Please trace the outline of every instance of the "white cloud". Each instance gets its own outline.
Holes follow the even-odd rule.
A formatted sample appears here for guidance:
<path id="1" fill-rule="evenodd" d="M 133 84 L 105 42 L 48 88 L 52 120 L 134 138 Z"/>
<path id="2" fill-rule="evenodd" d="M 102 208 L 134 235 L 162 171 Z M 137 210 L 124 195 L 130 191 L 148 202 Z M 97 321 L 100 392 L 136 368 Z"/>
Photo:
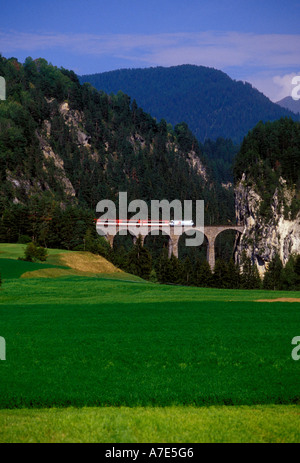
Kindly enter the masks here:
<path id="1" fill-rule="evenodd" d="M 282 76 L 278 75 L 273 78 L 274 83 L 279 87 L 280 91 L 279 93 L 280 99 L 284 98 L 286 96 L 291 96 L 292 91 L 294 87 L 292 83 L 292 79 L 297 75 L 299 76 L 300 74 L 300 70 L 298 73 L 294 73 L 286 74 Z"/>
<path id="2" fill-rule="evenodd" d="M 92 56 L 96 58 L 103 58 L 108 57 L 128 61 L 128 67 L 137 66 L 168 66 L 182 64 L 195 64 L 224 69 L 230 74 L 230 67 L 235 68 L 235 75 L 240 75 L 243 80 L 248 80 L 272 99 L 276 101 L 290 94 L 290 86 L 291 76 L 296 75 L 300 60 L 300 34 L 258 34 L 229 31 L 222 32 L 210 31 L 196 33 L 136 34 L 98 34 L 29 33 L 13 31 L 0 31 L 0 51 L 5 57 L 22 52 L 35 57 L 37 53 L 41 54 L 47 50 L 58 50 L 80 55 Z M 249 70 L 248 75 L 253 77 L 248 79 L 245 75 L 245 69 Z"/>
<path id="3" fill-rule="evenodd" d="M 14 31 L 0 32 L 0 50 L 6 54 L 21 50 L 31 52 L 48 49 L 61 48 L 82 54 L 100 55 L 111 53 L 117 56 L 123 55 L 153 64 L 176 64 L 184 59 L 194 63 L 201 61 L 204 66 L 213 63 L 219 67 L 241 65 L 245 64 L 254 66 L 283 67 L 296 65 L 300 59 L 300 51 L 299 47 L 300 35 L 278 34 L 257 34 L 234 32 L 216 32 L 212 31 L 195 33 L 156 34 L 152 35 L 134 34 L 114 34 L 98 35 L 94 34 L 28 33 L 21 33 Z"/>

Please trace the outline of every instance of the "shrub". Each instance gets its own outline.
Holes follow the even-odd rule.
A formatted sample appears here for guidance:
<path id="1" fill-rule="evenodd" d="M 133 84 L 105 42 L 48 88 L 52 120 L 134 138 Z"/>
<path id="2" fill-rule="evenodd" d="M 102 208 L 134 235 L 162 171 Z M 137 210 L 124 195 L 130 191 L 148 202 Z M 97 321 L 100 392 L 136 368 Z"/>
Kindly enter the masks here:
<path id="1" fill-rule="evenodd" d="M 35 244 L 34 242 L 30 242 L 26 247 L 25 252 L 25 260 L 31 262 L 42 261 L 42 262 L 46 261 L 47 257 L 48 257 L 47 252 L 47 251 L 44 247 L 40 247 Z"/>

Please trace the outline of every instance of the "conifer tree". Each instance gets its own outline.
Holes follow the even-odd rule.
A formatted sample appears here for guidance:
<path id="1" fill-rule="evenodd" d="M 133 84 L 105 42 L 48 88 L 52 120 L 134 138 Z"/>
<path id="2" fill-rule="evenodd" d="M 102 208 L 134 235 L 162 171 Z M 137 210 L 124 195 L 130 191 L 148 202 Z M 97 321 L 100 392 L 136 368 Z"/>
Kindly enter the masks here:
<path id="1" fill-rule="evenodd" d="M 142 239 L 140 235 L 137 239 L 135 244 L 133 248 L 130 252 L 128 256 L 128 271 L 144 279 L 148 280 L 152 269 L 152 258 L 150 253 L 142 244 Z"/>
<path id="2" fill-rule="evenodd" d="M 281 289 L 286 290 L 299 290 L 300 288 L 300 267 L 298 270 L 297 265 L 297 260 L 298 260 L 300 264 L 300 256 L 291 255 L 288 260 L 284 268 L 282 269 L 280 277 L 280 285 Z M 299 273 L 296 272 L 299 271 Z"/>
<path id="3" fill-rule="evenodd" d="M 245 251 L 243 251 L 241 261 L 242 272 L 241 277 L 241 288 L 248 289 L 259 289 L 261 286 L 261 280 L 256 266 L 252 264 L 251 259 L 246 255 Z"/>
<path id="4" fill-rule="evenodd" d="M 213 273 L 213 276 L 214 286 L 218 288 L 228 288 L 229 286 L 229 282 L 228 271 L 227 267 L 226 262 L 221 259 L 217 259 L 215 265 Z"/>
<path id="5" fill-rule="evenodd" d="M 196 263 L 196 272 L 194 276 L 194 283 L 196 286 L 203 287 L 209 287 L 213 286 L 213 276 L 209 263 L 206 261 L 208 260 L 204 260 L 201 262 Z"/>
<path id="6" fill-rule="evenodd" d="M 160 283 L 169 283 L 172 279 L 172 271 L 170 263 L 170 259 L 168 257 L 168 250 L 165 248 L 163 248 L 160 257 L 158 261 L 157 276 Z"/>
<path id="7" fill-rule="evenodd" d="M 266 289 L 276 290 L 277 289 L 281 289 L 281 274 L 283 269 L 283 265 L 280 258 L 278 254 L 277 253 L 269 264 L 267 271 L 265 273 L 263 283 L 263 288 Z"/>
<path id="8" fill-rule="evenodd" d="M 227 265 L 228 279 L 228 287 L 231 289 L 237 289 L 239 288 L 241 283 L 241 279 L 240 270 L 238 265 L 234 263 L 233 259 L 230 259 L 230 260 Z"/>

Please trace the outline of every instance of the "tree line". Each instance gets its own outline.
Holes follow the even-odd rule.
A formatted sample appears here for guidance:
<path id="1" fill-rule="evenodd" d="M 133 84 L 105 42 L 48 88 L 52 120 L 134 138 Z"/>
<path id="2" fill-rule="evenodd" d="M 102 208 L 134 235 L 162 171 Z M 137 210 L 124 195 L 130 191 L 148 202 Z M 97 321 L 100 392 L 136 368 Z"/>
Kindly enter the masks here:
<path id="1" fill-rule="evenodd" d="M 126 272 L 131 273 L 149 281 L 167 284 L 229 289 L 258 289 L 281 290 L 300 290 L 300 255 L 291 255 L 284 267 L 278 255 L 271 261 L 263 279 L 256 268 L 244 251 L 241 258 L 241 265 L 236 264 L 233 259 L 217 259 L 214 268 L 211 269 L 206 259 L 195 258 L 193 262 L 190 256 L 180 259 L 173 255 L 169 258 L 167 246 L 163 247 L 159 254 L 154 254 L 149 247 L 143 245 L 142 238 L 138 237 L 135 244 L 129 249 L 122 245 L 112 249 L 104 237 L 95 238 L 90 230 L 86 234 L 81 250 L 87 251 L 101 255 Z"/>
<path id="2" fill-rule="evenodd" d="M 233 169 L 235 182 L 240 181 L 244 173 L 245 175 L 244 183 L 252 187 L 259 194 L 262 199 L 259 212 L 261 216 L 270 219 L 272 215 L 272 203 L 275 192 L 279 201 L 283 205 L 285 219 L 294 220 L 300 209 L 300 200 L 299 196 L 300 184 L 300 123 L 288 118 L 282 118 L 276 121 L 265 123 L 261 122 L 252 129 L 245 138 L 235 159 Z M 285 187 L 289 188 L 291 192 L 295 192 L 289 202 L 284 194 Z"/>

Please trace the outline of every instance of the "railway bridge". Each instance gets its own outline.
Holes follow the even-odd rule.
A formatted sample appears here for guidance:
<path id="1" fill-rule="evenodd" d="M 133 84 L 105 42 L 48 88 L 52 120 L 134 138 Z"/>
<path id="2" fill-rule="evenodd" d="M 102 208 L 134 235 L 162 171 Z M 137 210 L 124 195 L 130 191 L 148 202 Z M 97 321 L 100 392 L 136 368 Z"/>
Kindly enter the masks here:
<path id="1" fill-rule="evenodd" d="M 224 231 L 229 230 L 234 230 L 242 234 L 245 226 L 235 225 L 229 225 L 227 226 L 221 225 L 219 226 L 205 226 L 203 232 L 203 228 L 191 227 L 188 229 L 185 228 L 184 232 L 189 230 L 198 231 L 204 234 L 206 238 L 208 243 L 207 256 L 207 260 L 212 270 L 215 265 L 215 241 L 218 235 Z M 161 231 L 169 237 L 168 246 L 169 258 L 173 254 L 178 258 L 178 250 L 179 240 L 181 235 L 174 233 L 174 229 L 171 227 L 168 228 L 168 232 L 166 233 L 163 227 L 157 227 L 156 230 Z M 123 225 L 118 225 L 116 229 L 114 234 L 106 234 L 105 236 L 111 247 L 113 247 L 114 238 L 120 231 L 126 229 L 128 233 L 132 236 L 134 244 L 138 236 L 141 236 L 143 245 L 146 237 L 151 233 L 152 229 L 146 233 L 138 233 L 136 227 L 133 232 L 133 230 L 121 226 Z"/>

